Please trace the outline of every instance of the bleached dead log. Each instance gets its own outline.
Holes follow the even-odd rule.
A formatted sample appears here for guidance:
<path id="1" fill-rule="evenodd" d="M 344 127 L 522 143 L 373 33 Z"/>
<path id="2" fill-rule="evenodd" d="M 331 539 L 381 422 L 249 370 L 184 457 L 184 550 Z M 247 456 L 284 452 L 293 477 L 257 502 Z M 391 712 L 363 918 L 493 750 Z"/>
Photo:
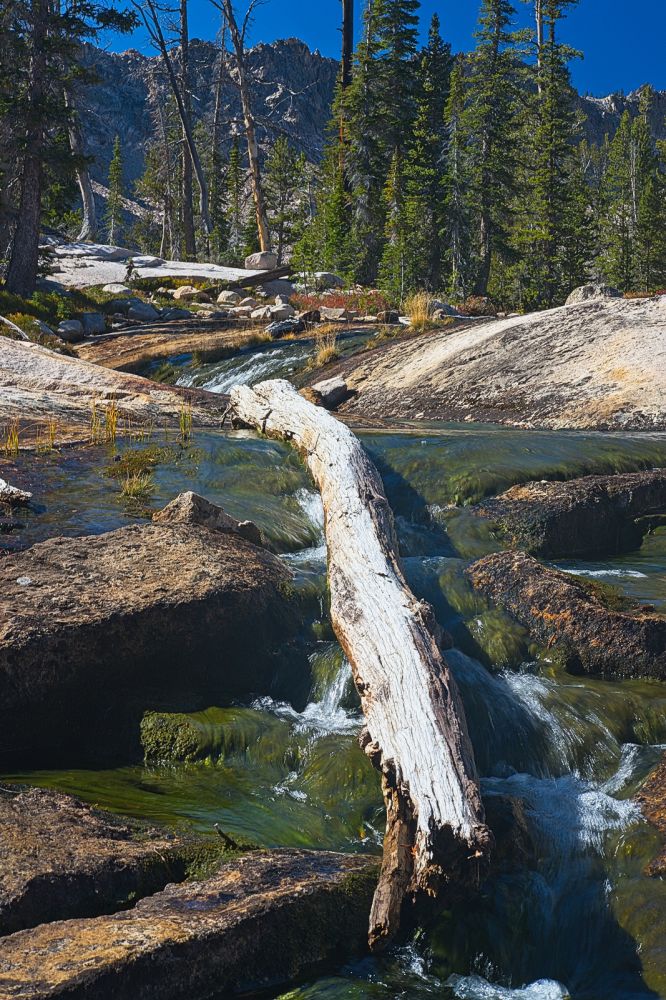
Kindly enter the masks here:
<path id="1" fill-rule="evenodd" d="M 320 491 L 324 505 L 332 624 L 351 665 L 368 728 L 362 737 L 362 747 L 381 772 L 387 819 L 382 870 L 370 917 L 369 938 L 371 947 L 382 947 L 398 930 L 403 902 L 475 881 L 493 840 L 485 824 L 473 753 L 458 691 L 438 647 L 436 622 L 429 605 L 416 599 L 407 586 L 400 564 L 392 514 L 378 473 L 354 433 L 325 410 L 308 402 L 286 381 L 273 380 L 252 387 L 235 386 L 230 393 L 234 418 L 270 436 L 289 440 L 300 450 Z"/>

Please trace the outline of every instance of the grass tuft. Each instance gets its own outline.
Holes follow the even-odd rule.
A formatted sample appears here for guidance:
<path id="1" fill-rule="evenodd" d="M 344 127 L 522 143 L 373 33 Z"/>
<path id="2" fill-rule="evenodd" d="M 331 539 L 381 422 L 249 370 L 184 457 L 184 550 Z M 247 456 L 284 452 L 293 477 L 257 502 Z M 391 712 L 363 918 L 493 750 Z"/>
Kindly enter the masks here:
<path id="1" fill-rule="evenodd" d="M 5 454 L 10 457 L 18 456 L 20 444 L 20 432 L 18 419 L 14 419 L 5 427 L 4 446 Z"/>
<path id="2" fill-rule="evenodd" d="M 147 500 L 151 498 L 154 490 L 154 482 L 151 474 L 145 473 L 129 473 L 122 482 L 120 493 L 121 497 L 127 500 Z"/>
<path id="3" fill-rule="evenodd" d="M 411 295 L 406 299 L 404 304 L 405 314 L 409 317 L 411 330 L 422 333 L 426 332 L 435 328 L 437 324 L 432 318 L 432 306 L 434 299 L 429 293 L 422 291 Z"/>
<path id="4" fill-rule="evenodd" d="M 315 351 L 313 359 L 313 367 L 322 367 L 339 357 L 339 353 L 337 349 L 337 343 L 338 327 L 334 324 L 328 324 L 318 328 L 315 333 Z"/>

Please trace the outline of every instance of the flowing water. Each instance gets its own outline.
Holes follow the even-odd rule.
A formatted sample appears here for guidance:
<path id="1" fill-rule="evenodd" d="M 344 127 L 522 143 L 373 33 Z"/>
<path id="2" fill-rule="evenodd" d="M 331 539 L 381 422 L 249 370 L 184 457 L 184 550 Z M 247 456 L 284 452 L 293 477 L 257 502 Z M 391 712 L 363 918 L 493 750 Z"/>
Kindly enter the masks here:
<path id="1" fill-rule="evenodd" d="M 455 997 L 465 1000 L 559 1000 L 565 996 L 593 1000 L 666 996 L 666 885 L 641 874 L 658 841 L 630 798 L 666 746 L 666 684 L 644 681 L 608 682 L 565 674 L 514 623 L 473 594 L 462 572 L 467 560 L 498 545 L 458 507 L 530 478 L 557 478 L 666 465 L 666 436 L 643 434 L 546 433 L 474 426 L 439 426 L 361 435 L 381 470 L 394 511 L 407 575 L 415 592 L 431 601 L 457 646 L 446 654 L 463 696 L 486 801 L 519 803 L 523 824 L 516 836 L 517 855 L 484 884 L 477 899 L 444 912 L 434 927 L 381 957 L 365 959 L 276 995 L 299 1000 Z M 59 788 L 111 809 L 147 819 L 183 824 L 210 835 L 216 822 L 231 835 L 267 846 L 298 846 L 379 853 L 384 813 L 378 779 L 356 743 L 362 721 L 348 666 L 332 634 L 326 612 L 325 552 L 321 504 L 296 456 L 284 446 L 243 433 L 198 433 L 186 448 L 173 441 L 125 443 L 120 451 L 154 449 L 153 490 L 141 509 L 125 504 L 111 471 L 116 457 L 104 448 L 19 459 L 11 480 L 34 489 L 37 501 L 20 530 L 0 537 L 0 545 L 13 550 L 55 533 L 99 532 L 138 520 L 185 488 L 201 492 L 237 517 L 255 519 L 291 568 L 308 608 L 301 638 L 308 652 L 310 697 L 276 701 L 266 696 L 193 714 L 202 755 L 198 763 L 129 764 L 112 770 L 33 771 L 3 777 Z M 666 535 L 658 528 L 637 552 L 602 562 L 561 564 L 568 570 L 595 575 L 658 607 L 665 606 Z M 232 369 L 219 367 L 205 376 L 221 390 Z M 254 378 L 259 370 L 243 357 L 236 372 Z M 288 365 L 298 358 L 288 347 L 281 358 Z"/>

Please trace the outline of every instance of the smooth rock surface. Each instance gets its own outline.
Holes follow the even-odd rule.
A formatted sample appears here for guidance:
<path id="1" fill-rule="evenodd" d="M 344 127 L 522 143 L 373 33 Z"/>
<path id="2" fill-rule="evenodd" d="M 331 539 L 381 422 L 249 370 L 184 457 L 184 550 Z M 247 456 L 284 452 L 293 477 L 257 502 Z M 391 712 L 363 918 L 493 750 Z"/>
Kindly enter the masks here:
<path id="1" fill-rule="evenodd" d="M 527 628 L 532 638 L 560 655 L 566 667 L 573 673 L 597 674 L 608 677 L 650 677 L 666 680 L 666 618 L 627 601 L 621 601 L 621 610 L 611 607 L 605 591 L 597 585 L 543 565 L 524 553 L 502 552 L 485 557 L 474 563 L 465 571 L 474 588 L 502 606 Z"/>
<path id="2" fill-rule="evenodd" d="M 105 292 L 123 296 L 132 294 L 132 289 L 124 283 L 118 282 L 110 282 L 103 286 L 103 291 Z"/>
<path id="3" fill-rule="evenodd" d="M 58 327 L 57 332 L 58 336 L 63 340 L 69 343 L 75 343 L 81 341 L 84 336 L 84 326 L 79 320 L 71 319 L 61 321 Z"/>
<path id="4" fill-rule="evenodd" d="M 344 406 L 347 413 L 376 418 L 476 421 L 488 421 L 524 427 L 657 430 L 666 428 L 666 312 L 661 297 L 646 299 L 605 298 L 502 320 L 467 320 L 410 340 L 408 350 L 403 343 L 389 343 L 360 356 L 341 361 L 336 369 L 358 394 Z"/>
<path id="5" fill-rule="evenodd" d="M 149 303 L 138 300 L 132 303 L 127 312 L 128 319 L 136 320 L 143 322 L 149 322 L 158 319 L 160 315 L 159 311 Z"/>
<path id="6" fill-rule="evenodd" d="M 363 951 L 370 903 L 376 876 L 375 863 L 367 857 L 293 850 L 256 852 L 221 866 L 217 874 L 203 881 L 168 886 L 164 891 L 139 902 L 132 910 L 95 918 L 52 923 L 14 934 L 0 941 L 0 997 L 27 1000 L 66 997 L 71 1000 L 204 1000 L 213 996 L 226 996 L 287 982 L 324 962 L 345 959 Z"/>
<path id="7" fill-rule="evenodd" d="M 91 335 L 98 335 L 106 332 L 106 322 L 105 317 L 101 313 L 91 312 L 82 315 L 81 320 L 83 327 L 86 336 Z"/>

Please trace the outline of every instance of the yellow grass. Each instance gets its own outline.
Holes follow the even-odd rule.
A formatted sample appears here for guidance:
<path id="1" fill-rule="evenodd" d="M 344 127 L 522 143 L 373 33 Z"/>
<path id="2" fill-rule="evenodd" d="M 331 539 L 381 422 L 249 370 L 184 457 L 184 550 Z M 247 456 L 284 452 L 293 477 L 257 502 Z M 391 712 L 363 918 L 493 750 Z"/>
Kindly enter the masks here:
<path id="1" fill-rule="evenodd" d="M 315 351 L 313 361 L 313 367 L 321 367 L 338 358 L 339 354 L 337 350 L 337 339 L 338 329 L 335 324 L 327 324 L 318 328 L 315 332 Z"/>
<path id="2" fill-rule="evenodd" d="M 147 499 L 152 495 L 153 489 L 153 480 L 151 474 L 141 473 L 128 474 L 124 480 L 121 487 L 121 496 L 126 499 L 132 500 L 143 499 Z"/>
<path id="3" fill-rule="evenodd" d="M 19 423 L 16 418 L 5 428 L 4 449 L 5 453 L 9 456 L 18 456 L 20 439 Z"/>
<path id="4" fill-rule="evenodd" d="M 434 328 L 436 324 L 434 322 L 431 315 L 432 311 L 433 296 L 425 292 L 421 291 L 411 295 L 405 300 L 404 305 L 405 314 L 409 317 L 411 329 L 420 332 L 425 332 Z"/>

